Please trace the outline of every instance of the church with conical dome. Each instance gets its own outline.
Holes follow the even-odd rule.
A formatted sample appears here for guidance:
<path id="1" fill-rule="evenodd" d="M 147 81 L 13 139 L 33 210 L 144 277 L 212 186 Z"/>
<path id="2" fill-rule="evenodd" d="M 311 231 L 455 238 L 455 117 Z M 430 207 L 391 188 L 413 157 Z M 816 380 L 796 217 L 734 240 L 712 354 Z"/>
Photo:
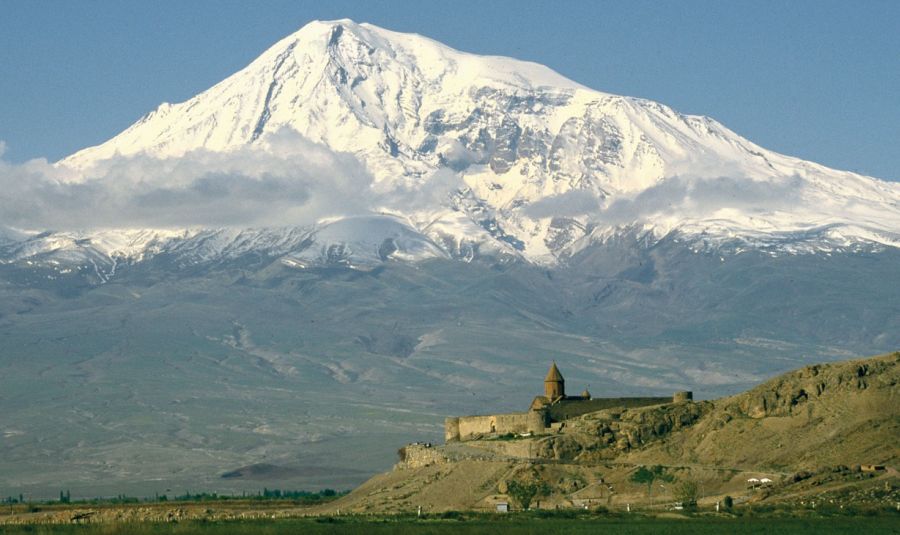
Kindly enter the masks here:
<path id="1" fill-rule="evenodd" d="M 565 393 L 565 381 L 554 360 L 544 380 L 544 395 L 535 397 L 530 407 L 530 410 L 538 410 L 562 401 L 584 401 L 592 399 L 586 388 L 580 396 L 567 396 Z"/>
<path id="2" fill-rule="evenodd" d="M 450 417 L 445 420 L 445 441 L 463 441 L 502 435 L 514 435 L 527 436 L 558 432 L 565 426 L 565 421 L 588 413 L 617 407 L 628 408 L 666 404 L 676 402 L 690 401 L 692 397 L 691 392 L 677 392 L 674 397 L 640 397 L 594 398 L 586 388 L 580 395 L 568 396 L 565 392 L 565 380 L 554 360 L 544 379 L 544 393 L 535 397 L 527 412 L 486 415 Z"/>
<path id="3" fill-rule="evenodd" d="M 554 360 L 544 381 L 545 391 L 545 397 L 551 400 L 557 399 L 565 397 L 564 387 L 565 381 L 558 369 L 555 361 Z"/>

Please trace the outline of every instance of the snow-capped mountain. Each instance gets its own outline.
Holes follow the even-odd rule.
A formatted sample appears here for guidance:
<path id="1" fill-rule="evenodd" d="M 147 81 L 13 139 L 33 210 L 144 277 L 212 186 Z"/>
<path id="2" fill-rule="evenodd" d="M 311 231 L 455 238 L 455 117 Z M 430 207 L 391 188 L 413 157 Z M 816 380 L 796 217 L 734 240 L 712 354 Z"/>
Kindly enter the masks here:
<path id="1" fill-rule="evenodd" d="M 419 35 L 398 33 L 346 20 L 311 23 L 275 44 L 244 69 L 186 102 L 162 105 L 110 141 L 69 156 L 57 165 L 85 183 L 107 162 L 132 157 L 181 158 L 199 152 L 226 153 L 237 150 L 271 151 L 272 138 L 287 129 L 334 151 L 357 157 L 373 180 L 358 196 L 371 199 L 362 219 L 343 227 L 366 235 L 358 240 L 340 231 L 340 241 L 319 247 L 341 246 L 360 240 L 381 245 L 395 238 L 396 224 L 404 227 L 402 234 L 419 234 L 414 252 L 395 247 L 392 257 L 410 259 L 435 254 L 470 259 L 477 254 L 511 255 L 542 264 L 554 264 L 597 242 L 628 232 L 657 239 L 674 233 L 698 247 L 765 247 L 793 253 L 859 247 L 900 246 L 900 185 L 832 169 L 762 149 L 710 118 L 679 113 L 664 105 L 643 99 L 612 95 L 584 87 L 540 65 L 507 58 L 466 54 Z M 111 240 L 109 230 L 102 234 L 89 233 L 73 243 L 124 243 L 123 247 L 102 248 L 105 254 L 139 258 L 158 249 L 161 239 L 134 242 L 127 233 Z M 291 243 L 301 248 L 279 250 L 306 257 L 309 241 L 291 241 L 291 233 L 309 233 L 334 224 L 330 219 L 305 229 L 253 231 L 264 242 Z M 141 230 L 138 235 L 166 234 L 166 243 L 208 232 L 230 236 L 240 231 L 179 231 Z M 413 194 L 430 188 L 450 171 L 457 181 L 439 197 Z M 233 250 L 233 242 L 218 239 L 213 256 Z M 42 250 L 59 241 L 58 235 L 36 237 Z"/>
<path id="2" fill-rule="evenodd" d="M 900 186 L 769 152 L 705 117 L 683 115 L 654 102 L 593 91 L 531 62 L 461 53 L 425 38 L 343 20 L 313 23 L 276 44 L 246 68 L 185 103 L 163 105 L 114 138 L 57 163 L 0 164 L 0 398 L 3 410 L 0 492 L 48 496 L 70 486 L 95 496 L 198 488 L 229 493 L 269 488 L 347 488 L 385 467 L 398 444 L 441 438 L 445 415 L 520 409 L 530 403 L 551 358 L 566 365 L 566 377 L 602 396 L 663 395 L 692 389 L 700 399 L 733 393 L 783 370 L 817 362 L 895 351 L 900 345 Z M 220 476 L 256 464 L 286 471 L 245 480 Z"/>

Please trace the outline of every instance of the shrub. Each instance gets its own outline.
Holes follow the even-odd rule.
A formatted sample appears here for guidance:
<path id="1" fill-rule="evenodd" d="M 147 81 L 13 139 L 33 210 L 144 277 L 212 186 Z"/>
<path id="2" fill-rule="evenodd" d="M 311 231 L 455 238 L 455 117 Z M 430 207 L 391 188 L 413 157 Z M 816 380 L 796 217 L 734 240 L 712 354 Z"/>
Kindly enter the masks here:
<path id="1" fill-rule="evenodd" d="M 535 514 L 538 518 L 551 519 L 555 518 L 562 519 L 573 519 L 579 517 L 579 512 L 574 510 L 566 509 L 561 510 L 541 510 L 536 512 Z"/>

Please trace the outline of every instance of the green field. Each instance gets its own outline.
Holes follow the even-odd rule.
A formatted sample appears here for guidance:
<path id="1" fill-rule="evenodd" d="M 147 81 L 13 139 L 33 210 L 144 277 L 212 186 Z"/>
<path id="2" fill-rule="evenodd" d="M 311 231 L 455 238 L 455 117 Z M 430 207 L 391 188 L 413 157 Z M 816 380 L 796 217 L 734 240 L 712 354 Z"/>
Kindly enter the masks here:
<path id="1" fill-rule="evenodd" d="M 142 535 L 181 534 L 234 535 L 249 533 L 265 535 L 302 534 L 441 534 L 488 534 L 499 533 L 544 535 L 549 534 L 592 534 L 596 533 L 635 534 L 785 534 L 865 534 L 900 533 L 900 515 L 884 515 L 871 517 L 793 518 L 748 518 L 662 519 L 654 518 L 622 519 L 565 519 L 507 518 L 468 520 L 387 520 L 379 521 L 319 519 L 211 523 L 191 522 L 172 524 L 140 523 L 136 524 L 60 525 L 2 526 L 0 532 L 11 535 L 26 534 L 66 535 L 71 534 L 93 535 L 123 533 Z"/>

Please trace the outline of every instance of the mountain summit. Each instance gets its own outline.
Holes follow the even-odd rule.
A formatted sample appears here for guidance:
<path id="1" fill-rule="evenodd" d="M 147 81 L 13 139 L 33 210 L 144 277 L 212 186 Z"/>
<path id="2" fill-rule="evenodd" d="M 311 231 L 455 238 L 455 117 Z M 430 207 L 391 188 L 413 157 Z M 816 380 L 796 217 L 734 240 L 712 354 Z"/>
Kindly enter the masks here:
<path id="1" fill-rule="evenodd" d="M 157 158 L 178 158 L 200 151 L 219 153 L 250 148 L 266 149 L 270 138 L 288 129 L 335 152 L 353 154 L 372 177 L 371 191 L 360 190 L 359 197 L 372 197 L 370 211 L 390 213 L 452 256 L 470 258 L 474 251 L 497 251 L 540 263 L 557 263 L 596 243 L 628 231 L 656 239 L 672 233 L 703 247 L 763 247 L 796 252 L 900 245 L 900 185 L 833 169 L 762 149 L 710 118 L 683 114 L 650 100 L 612 95 L 587 88 L 540 65 L 507 58 L 466 54 L 419 35 L 398 33 L 346 20 L 311 23 L 275 44 L 244 69 L 186 102 L 162 105 L 114 138 L 68 157 L 59 164 L 85 173 L 104 160 L 141 155 Z M 432 188 L 443 180 L 441 195 L 413 195 L 411 202 L 403 195 Z"/>

